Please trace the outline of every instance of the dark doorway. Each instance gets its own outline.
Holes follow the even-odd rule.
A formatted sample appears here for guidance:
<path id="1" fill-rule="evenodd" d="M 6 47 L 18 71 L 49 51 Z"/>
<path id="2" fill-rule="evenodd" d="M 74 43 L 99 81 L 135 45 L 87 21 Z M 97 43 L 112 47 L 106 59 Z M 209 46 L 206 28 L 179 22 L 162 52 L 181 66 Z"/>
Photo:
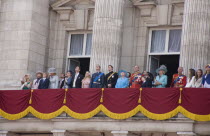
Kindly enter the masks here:
<path id="1" fill-rule="evenodd" d="M 171 87 L 170 86 L 172 79 L 173 74 L 177 73 L 177 70 L 179 66 L 179 55 L 161 55 L 160 58 L 160 63 L 158 64 L 162 65 L 166 65 L 168 72 L 166 74 L 168 77 L 168 83 L 167 87 Z"/>
<path id="2" fill-rule="evenodd" d="M 82 67 L 81 68 L 80 74 L 81 73 L 83 75 L 85 75 L 86 71 L 89 71 L 90 59 L 91 58 L 72 58 L 71 60 L 70 58 L 69 69 L 74 72 L 75 71 L 75 67 L 78 66 Z"/>

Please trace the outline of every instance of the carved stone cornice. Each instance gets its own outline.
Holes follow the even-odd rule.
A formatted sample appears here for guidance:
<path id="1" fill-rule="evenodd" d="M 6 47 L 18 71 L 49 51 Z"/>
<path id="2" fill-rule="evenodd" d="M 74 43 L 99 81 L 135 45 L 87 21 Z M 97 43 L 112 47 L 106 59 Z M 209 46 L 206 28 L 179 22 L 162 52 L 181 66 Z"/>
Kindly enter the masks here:
<path id="1" fill-rule="evenodd" d="M 134 6 L 138 7 L 141 11 L 141 16 L 144 17 L 150 17 L 152 12 L 152 9 L 156 7 L 156 2 L 155 1 L 151 1 L 137 0 L 130 0 L 132 1 Z"/>

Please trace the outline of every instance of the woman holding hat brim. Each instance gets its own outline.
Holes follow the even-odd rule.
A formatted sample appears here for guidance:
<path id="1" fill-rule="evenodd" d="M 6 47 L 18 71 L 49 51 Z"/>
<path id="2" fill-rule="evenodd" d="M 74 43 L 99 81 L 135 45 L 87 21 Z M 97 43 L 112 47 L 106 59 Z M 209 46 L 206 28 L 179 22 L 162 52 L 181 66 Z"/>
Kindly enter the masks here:
<path id="1" fill-rule="evenodd" d="M 56 74 L 56 69 L 54 68 L 49 68 L 48 72 L 50 76 L 49 80 L 50 80 L 49 90 L 50 89 L 55 89 L 59 88 L 59 78 Z"/>
<path id="2" fill-rule="evenodd" d="M 167 77 L 165 74 L 167 71 L 167 69 L 165 65 L 161 65 L 160 68 L 157 69 L 156 72 L 158 75 L 158 77 L 157 75 L 155 79 L 154 86 L 157 88 L 165 88 L 166 87 L 168 78 Z"/>

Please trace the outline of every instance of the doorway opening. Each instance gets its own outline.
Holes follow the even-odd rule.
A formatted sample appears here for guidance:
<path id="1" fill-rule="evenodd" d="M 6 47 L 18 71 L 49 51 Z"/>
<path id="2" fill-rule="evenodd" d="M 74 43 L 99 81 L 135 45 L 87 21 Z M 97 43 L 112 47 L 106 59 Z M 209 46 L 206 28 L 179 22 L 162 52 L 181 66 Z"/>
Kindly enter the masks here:
<path id="1" fill-rule="evenodd" d="M 168 83 L 166 87 L 170 87 L 170 86 L 172 79 L 173 74 L 177 73 L 177 69 L 179 66 L 179 61 L 180 55 L 153 55 L 151 56 L 150 57 L 150 72 L 155 76 L 157 75 L 156 71 L 157 67 L 158 69 L 160 65 L 165 65 L 167 68 L 168 72 L 166 74 L 168 77 Z"/>
<path id="2" fill-rule="evenodd" d="M 68 69 L 68 70 L 72 70 L 70 71 L 75 72 L 75 68 L 76 66 L 80 66 L 81 70 L 80 73 L 83 75 L 85 75 L 86 71 L 89 71 L 90 62 L 90 58 L 71 58 L 70 60 L 69 58 Z"/>

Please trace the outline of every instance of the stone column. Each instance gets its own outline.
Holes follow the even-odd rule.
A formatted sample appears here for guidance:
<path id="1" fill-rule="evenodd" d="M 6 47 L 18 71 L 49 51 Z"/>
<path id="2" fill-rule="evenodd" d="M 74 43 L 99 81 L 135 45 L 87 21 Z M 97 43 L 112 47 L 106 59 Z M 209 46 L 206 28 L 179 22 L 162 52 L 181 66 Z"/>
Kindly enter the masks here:
<path id="1" fill-rule="evenodd" d="M 208 60 L 210 57 L 209 53 L 210 43 L 209 36 L 210 38 L 210 0 L 185 0 L 184 13 L 183 19 L 182 34 L 181 54 L 180 57 L 180 66 L 183 66 L 185 74 L 187 74 L 189 68 L 203 68 L 206 64 L 210 63 Z"/>
<path id="2" fill-rule="evenodd" d="M 111 134 L 112 132 L 113 136 L 128 136 L 128 131 L 112 131 Z"/>
<path id="3" fill-rule="evenodd" d="M 95 7 L 94 21 L 93 30 L 92 51 L 91 54 L 90 71 L 93 72 L 95 71 L 95 66 L 96 64 L 100 64 L 103 72 L 107 72 L 107 69 L 108 65 L 113 65 L 115 72 L 117 69 L 118 71 L 121 48 L 122 38 L 122 29 L 123 9 L 125 1 L 126 0 L 96 0 Z"/>

